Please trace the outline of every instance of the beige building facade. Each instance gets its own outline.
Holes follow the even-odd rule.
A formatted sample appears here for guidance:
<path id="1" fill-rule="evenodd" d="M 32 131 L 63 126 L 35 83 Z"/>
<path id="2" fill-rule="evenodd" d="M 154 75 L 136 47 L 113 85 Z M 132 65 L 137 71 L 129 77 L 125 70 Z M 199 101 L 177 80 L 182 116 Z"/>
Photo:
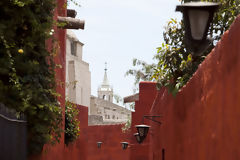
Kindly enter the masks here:
<path id="1" fill-rule="evenodd" d="M 72 31 L 68 30 L 67 30 L 66 51 L 66 98 L 71 102 L 88 107 L 90 107 L 91 86 L 91 74 L 89 70 L 89 65 L 88 63 L 83 61 L 82 58 L 82 49 L 84 44 L 79 41 Z"/>

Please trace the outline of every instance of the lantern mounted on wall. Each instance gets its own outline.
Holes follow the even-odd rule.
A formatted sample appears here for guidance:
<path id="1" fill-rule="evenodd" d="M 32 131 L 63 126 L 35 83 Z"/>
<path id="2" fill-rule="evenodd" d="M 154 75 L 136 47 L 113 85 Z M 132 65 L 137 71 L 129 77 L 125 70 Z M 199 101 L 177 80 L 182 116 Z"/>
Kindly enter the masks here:
<path id="1" fill-rule="evenodd" d="M 127 142 L 121 142 L 121 145 L 123 150 L 127 149 L 129 143 Z"/>
<path id="2" fill-rule="evenodd" d="M 145 138 L 147 136 L 149 128 L 150 128 L 150 126 L 142 124 L 140 125 L 135 125 L 136 128 L 140 137 L 143 138 L 144 137 Z"/>
<path id="3" fill-rule="evenodd" d="M 177 11 L 179 11 L 183 13 L 183 19 L 185 30 L 185 41 L 187 48 L 193 55 L 198 56 L 202 54 L 210 45 L 212 42 L 211 40 L 207 38 L 207 34 L 209 30 L 210 24 L 211 23 L 213 19 L 214 13 L 218 8 L 219 7 L 219 3 L 205 2 L 189 2 L 181 5 L 177 5 L 176 10 Z"/>
<path id="4" fill-rule="evenodd" d="M 159 117 L 163 117 L 160 115 L 144 115 L 142 120 L 142 124 L 138 125 L 135 125 L 136 128 L 138 132 L 133 135 L 135 136 L 137 141 L 139 144 L 143 142 L 143 141 L 147 136 L 150 126 L 144 124 L 144 118 L 145 118 L 152 121 L 157 123 L 160 124 L 162 123 L 154 118 Z"/>
<path id="5" fill-rule="evenodd" d="M 134 135 L 136 139 L 136 140 L 139 144 L 142 143 L 142 137 L 140 137 L 139 133 L 134 133 Z"/>
<path id="6" fill-rule="evenodd" d="M 100 148 L 101 148 L 102 142 L 97 142 L 97 147 Z"/>

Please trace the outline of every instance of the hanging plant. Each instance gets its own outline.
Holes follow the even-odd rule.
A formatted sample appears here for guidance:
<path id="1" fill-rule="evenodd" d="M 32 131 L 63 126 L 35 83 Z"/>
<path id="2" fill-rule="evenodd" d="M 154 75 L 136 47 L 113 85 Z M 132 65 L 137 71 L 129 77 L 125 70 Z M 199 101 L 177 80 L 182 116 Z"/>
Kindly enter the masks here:
<path id="1" fill-rule="evenodd" d="M 65 111 L 65 144 L 67 144 L 67 145 L 72 142 L 76 140 L 79 136 L 80 128 L 80 121 L 78 119 L 79 111 L 76 104 L 72 104 L 72 103 L 66 100 Z"/>

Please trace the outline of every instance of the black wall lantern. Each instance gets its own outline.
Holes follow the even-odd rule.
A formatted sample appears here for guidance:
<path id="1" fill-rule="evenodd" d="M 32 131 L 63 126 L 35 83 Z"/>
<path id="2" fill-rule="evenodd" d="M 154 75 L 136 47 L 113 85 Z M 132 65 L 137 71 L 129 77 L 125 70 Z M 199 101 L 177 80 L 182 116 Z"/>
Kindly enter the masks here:
<path id="1" fill-rule="evenodd" d="M 102 142 L 97 142 L 97 147 L 100 148 L 101 148 Z"/>
<path id="2" fill-rule="evenodd" d="M 219 7 L 219 3 L 205 2 L 188 2 L 190 3 L 185 3 L 181 5 L 177 5 L 176 10 L 177 11 L 179 11 L 183 13 L 183 18 L 185 30 L 185 40 L 187 47 L 187 48 L 193 55 L 197 56 L 202 54 L 209 46 L 211 42 L 208 38 L 207 40 L 207 34 L 211 23 L 213 19 L 214 13 L 218 8 Z"/>
<path id="3" fill-rule="evenodd" d="M 121 142 L 121 145 L 123 150 L 127 149 L 128 145 L 128 142 Z"/>
<path id="4" fill-rule="evenodd" d="M 138 133 L 140 137 L 144 137 L 145 138 L 147 136 L 149 128 L 150 128 L 150 126 L 142 124 L 141 125 L 137 125 L 135 126 L 137 129 Z"/>
<path id="5" fill-rule="evenodd" d="M 139 144 L 142 143 L 143 139 L 144 138 L 140 137 L 139 133 L 134 133 L 134 135 L 136 139 Z"/>
<path id="6" fill-rule="evenodd" d="M 135 125 L 136 128 L 138 132 L 139 133 L 135 133 L 134 136 L 135 136 L 137 141 L 139 144 L 143 142 L 143 141 L 146 137 L 148 133 L 150 126 L 144 124 L 144 118 L 148 119 L 159 124 L 160 124 L 162 123 L 158 121 L 154 118 L 158 117 L 162 117 L 159 115 L 153 115 L 155 116 L 149 115 L 144 115 L 142 121 L 143 124 L 139 125 Z"/>

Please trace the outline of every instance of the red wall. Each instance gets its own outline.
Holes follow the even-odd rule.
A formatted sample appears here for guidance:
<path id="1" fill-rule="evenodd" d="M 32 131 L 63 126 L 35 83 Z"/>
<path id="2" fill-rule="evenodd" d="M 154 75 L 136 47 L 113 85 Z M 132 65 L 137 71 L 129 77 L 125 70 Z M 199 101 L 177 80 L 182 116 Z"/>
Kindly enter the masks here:
<path id="1" fill-rule="evenodd" d="M 53 159 L 60 160 L 87 160 L 88 148 L 88 107 L 86 107 L 78 105 L 79 112 L 80 128 L 80 135 L 79 137 L 74 143 L 70 144 L 67 147 L 63 142 L 54 146 L 49 145 L 45 145 L 44 149 L 40 155 L 35 155 L 30 157 L 29 159 L 36 160 L 55 160 Z M 64 140 L 64 136 L 62 136 L 63 141 Z"/>
<path id="2" fill-rule="evenodd" d="M 152 123 L 153 134 L 151 136 L 153 147 L 153 160 L 161 160 L 162 149 L 165 148 L 165 160 L 240 160 L 240 84 L 240 18 L 239 16 L 230 29 L 223 35 L 222 39 L 199 67 L 197 71 L 188 83 L 175 98 L 168 94 L 164 88 L 159 92 L 151 111 L 154 114 L 162 114 L 163 116 L 161 126 Z"/>
<path id="3" fill-rule="evenodd" d="M 65 160 L 69 159 L 70 160 L 87 160 L 88 146 L 88 108 L 83 106 L 78 106 L 79 112 L 79 116 L 78 118 L 80 122 L 80 135 L 78 139 L 74 143 L 67 145 L 69 146 L 64 145 L 64 149 L 61 154 L 62 154 L 62 159 Z"/>
<path id="4" fill-rule="evenodd" d="M 142 123 L 142 119 L 144 115 L 148 115 L 150 114 L 149 112 L 152 106 L 153 102 L 156 97 L 157 93 L 156 87 L 156 83 L 150 82 L 140 82 L 139 87 L 139 100 L 135 102 L 135 111 L 136 112 L 132 113 L 132 118 L 131 135 L 130 135 L 132 147 L 131 149 L 130 158 L 132 160 L 150 160 L 152 155 L 151 149 L 151 145 L 149 141 L 150 140 L 150 136 L 147 136 L 143 143 L 139 144 L 137 143 L 136 138 L 132 135 L 137 132 L 135 125 L 143 124 Z M 150 124 L 149 121 L 149 120 L 144 119 L 144 124 Z"/>
<path id="5" fill-rule="evenodd" d="M 58 29 L 55 25 L 54 29 L 55 31 L 54 37 L 56 41 L 56 43 L 51 45 L 56 48 L 57 48 L 57 55 L 56 55 L 54 60 L 56 65 L 61 65 L 61 67 L 56 67 L 55 71 L 56 73 L 56 77 L 55 75 L 57 87 L 56 90 L 56 91 L 62 96 L 58 97 L 58 101 L 59 101 L 62 108 L 64 120 L 65 118 L 64 112 L 65 110 L 65 89 L 66 65 L 66 30 L 62 29 Z M 56 0 L 57 6 L 55 13 L 54 19 L 56 20 L 57 18 L 57 16 L 65 16 L 67 15 L 67 11 L 65 6 L 67 2 L 67 0 Z M 59 148 L 61 146 L 63 146 L 61 144 L 64 144 L 64 140 L 63 135 L 65 134 L 62 134 L 62 137 Z M 63 122 L 63 127 L 65 124 L 63 120 Z M 60 151 L 58 150 L 56 150 L 56 153 Z"/>
<path id="6" fill-rule="evenodd" d="M 109 125 L 105 126 L 89 126 L 88 131 L 88 160 L 129 160 L 129 155 L 131 147 L 131 144 L 129 144 L 128 148 L 124 150 L 123 150 L 121 145 L 120 142 L 129 142 L 129 133 L 123 133 L 121 127 L 122 129 L 122 125 Z M 101 148 L 97 148 L 97 142 L 99 141 L 103 142 Z"/>

